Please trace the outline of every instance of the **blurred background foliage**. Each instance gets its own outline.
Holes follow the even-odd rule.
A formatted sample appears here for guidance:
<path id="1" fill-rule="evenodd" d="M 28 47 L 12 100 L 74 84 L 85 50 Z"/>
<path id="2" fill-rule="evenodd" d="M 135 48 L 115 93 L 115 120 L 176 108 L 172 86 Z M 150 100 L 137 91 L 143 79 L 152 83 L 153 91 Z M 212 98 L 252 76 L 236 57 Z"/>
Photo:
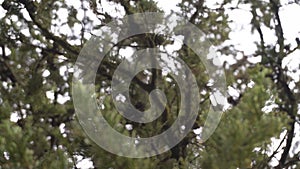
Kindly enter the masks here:
<path id="1" fill-rule="evenodd" d="M 0 99 L 0 169 L 67 168 L 129 169 L 150 168 L 182 169 L 191 168 L 300 168 L 300 159 L 299 140 L 295 139 L 299 132 L 299 77 L 291 76 L 292 72 L 296 73 L 299 69 L 290 70 L 281 63 L 287 57 L 300 49 L 300 41 L 297 36 L 293 42 L 286 40 L 280 14 L 280 9 L 287 5 L 299 5 L 299 0 L 291 1 L 269 0 L 265 1 L 231 0 L 218 1 L 213 8 L 208 5 L 210 1 L 198 0 L 182 0 L 171 13 L 184 17 L 204 32 L 213 45 L 218 47 L 218 57 L 222 58 L 227 80 L 228 94 L 228 106 L 215 133 L 204 143 L 199 142 L 202 127 L 210 102 L 210 93 L 208 77 L 205 73 L 205 67 L 197 60 L 197 56 L 185 45 L 176 51 L 178 56 L 186 62 L 196 76 L 201 96 L 200 112 L 192 131 L 176 146 L 166 153 L 151 158 L 139 159 L 124 158 L 105 151 L 88 138 L 77 121 L 73 106 L 71 92 L 71 82 L 74 64 L 81 49 L 87 40 L 98 30 L 113 19 L 131 14 L 145 12 L 165 12 L 159 8 L 156 1 L 148 0 L 28 0 L 2 0 L 0 22 Z M 166 38 L 155 39 L 153 36 L 145 34 L 131 38 L 125 43 L 116 44 L 114 51 L 109 53 L 104 64 L 99 67 L 96 80 L 100 84 L 98 88 L 99 106 L 103 108 L 103 113 L 110 125 L 123 134 L 134 137 L 146 137 L 161 133 L 172 125 L 178 113 L 180 97 L 176 83 L 171 77 L 158 70 L 150 69 L 139 73 L 135 78 L 130 88 L 131 99 L 136 108 L 142 111 L 149 107 L 148 93 L 156 87 L 165 90 L 168 102 L 163 115 L 153 123 L 141 124 L 130 122 L 117 113 L 110 97 L 110 84 L 113 72 L 124 57 L 123 53 L 126 46 L 136 50 L 152 47 L 164 48 L 173 42 Z M 230 39 L 229 35 L 231 30 L 228 12 L 245 8 L 253 18 L 249 21 L 253 35 L 257 38 L 255 42 L 256 48 L 254 53 L 248 54 L 225 42 Z M 265 41 L 265 32 L 272 32 L 275 40 L 270 44 Z M 262 58 L 257 62 L 251 62 L 251 58 Z M 230 58 L 235 62 L 228 62 Z M 295 18 L 295 24 L 299 24 Z"/>

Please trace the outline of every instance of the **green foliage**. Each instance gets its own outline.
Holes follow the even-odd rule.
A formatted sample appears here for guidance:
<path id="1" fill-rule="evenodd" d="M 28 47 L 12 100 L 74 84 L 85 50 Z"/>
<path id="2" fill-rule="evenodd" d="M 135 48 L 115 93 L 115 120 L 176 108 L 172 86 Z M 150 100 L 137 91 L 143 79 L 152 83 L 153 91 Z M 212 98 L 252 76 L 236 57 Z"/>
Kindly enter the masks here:
<path id="1" fill-rule="evenodd" d="M 92 30 L 96 31 L 116 17 L 115 12 L 121 15 L 145 12 L 164 12 L 157 7 L 157 1 L 147 0 L 88 0 L 76 1 L 73 5 L 64 0 L 4 0 L 1 5 L 0 33 L 0 169 L 69 168 L 76 168 L 80 157 L 91 160 L 94 168 L 107 169 L 147 169 L 242 168 L 272 168 L 270 161 L 275 159 L 275 155 L 280 157 L 277 168 L 290 168 L 299 164 L 299 152 L 290 152 L 295 130 L 295 125 L 299 117 L 297 113 L 299 97 L 299 82 L 296 82 L 289 76 L 290 72 L 282 67 L 282 60 L 300 48 L 299 44 L 295 49 L 286 49 L 289 44 L 285 41 L 280 23 L 279 9 L 282 5 L 278 0 L 262 1 L 239 0 L 235 8 L 227 8 L 233 1 L 225 0 L 216 5 L 216 9 L 209 6 L 207 1 L 183 0 L 178 4 L 179 10 L 172 13 L 186 18 L 204 32 L 214 45 L 221 46 L 218 52 L 222 57 L 244 55 L 228 66 L 224 63 L 227 79 L 227 86 L 235 89 L 240 96 L 227 96 L 230 107 L 225 113 L 215 133 L 204 143 L 199 143 L 199 133 L 191 132 L 175 147 L 164 153 L 150 158 L 134 159 L 117 156 L 102 149 L 86 135 L 75 114 L 71 94 L 73 67 L 75 61 Z M 177 118 L 180 105 L 179 87 L 170 75 L 165 75 L 160 71 L 150 69 L 137 74 L 130 87 L 130 95 L 132 103 L 141 110 L 149 108 L 148 94 L 154 87 L 164 91 L 168 101 L 162 116 L 150 124 L 142 124 L 131 122 L 118 113 L 114 106 L 110 93 L 111 78 L 117 66 L 124 58 L 120 51 L 129 45 L 134 50 L 156 47 L 164 49 L 174 41 L 167 37 L 150 34 L 142 34 L 127 39 L 114 45 L 114 49 L 108 53 L 97 73 L 95 95 L 104 117 L 113 128 L 124 135 L 132 137 L 147 137 L 159 134 L 169 128 Z M 257 50 L 253 55 L 247 56 L 233 46 L 223 46 L 224 42 L 229 39 L 230 22 L 227 11 L 240 7 L 240 5 L 248 5 L 253 18 L 249 21 L 253 33 L 258 32 L 259 38 L 256 42 Z M 210 106 L 209 97 L 212 91 L 208 86 L 209 77 L 204 66 L 194 52 L 186 46 L 182 46 L 176 53 L 189 67 L 195 75 L 200 91 L 201 99 L 199 115 L 192 129 L 202 128 Z M 275 151 L 270 148 L 271 138 L 283 139 L 279 137 L 283 132 L 287 132 L 283 145 Z M 276 38 L 275 44 L 265 44 L 263 28 L 273 32 Z M 247 59 L 254 56 L 263 58 L 260 63 L 254 64 Z M 110 35 L 104 34 L 100 39 L 110 41 Z M 105 2 L 111 5 L 112 11 L 103 8 Z M 87 99 L 82 97 L 80 104 L 84 107 Z M 87 50 L 91 53 L 98 52 L 96 48 Z M 271 110 L 266 111 L 265 107 L 275 105 Z M 297 84 L 293 89 L 288 85 L 293 83 Z M 112 46 L 100 46 L 106 50 Z M 126 129 L 126 125 L 132 125 L 132 129 Z M 99 122 L 97 118 L 93 118 L 92 122 Z M 97 41 L 89 41 L 88 43 L 100 43 Z M 103 137 L 110 136 L 106 132 Z"/>
<path id="2" fill-rule="evenodd" d="M 266 146 L 271 142 L 270 137 L 279 137 L 279 134 L 289 121 L 283 114 L 267 113 L 263 112 L 262 110 L 267 100 L 274 94 L 269 90 L 272 84 L 270 80 L 266 79 L 265 80 L 266 70 L 259 66 L 258 66 L 249 70 L 250 77 L 255 83 L 254 87 L 246 90 L 239 104 L 226 112 L 221 123 L 216 131 L 209 141 L 205 145 L 206 150 L 203 155 L 203 159 L 201 159 L 203 163 L 203 168 L 247 168 L 256 167 L 260 168 L 261 163 L 264 163 L 266 159 L 265 152 L 268 150 Z M 260 150 L 255 151 L 256 147 Z"/>

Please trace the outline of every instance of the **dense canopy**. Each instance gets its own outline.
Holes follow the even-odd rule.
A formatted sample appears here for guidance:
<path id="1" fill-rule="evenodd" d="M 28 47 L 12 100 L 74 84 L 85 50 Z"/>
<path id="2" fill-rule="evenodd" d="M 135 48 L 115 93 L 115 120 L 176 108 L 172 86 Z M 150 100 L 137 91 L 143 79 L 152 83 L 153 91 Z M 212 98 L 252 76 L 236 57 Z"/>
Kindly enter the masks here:
<path id="1" fill-rule="evenodd" d="M 212 168 L 300 168 L 300 119 L 300 86 L 299 82 L 300 72 L 300 27 L 295 13 L 283 13 L 292 9 L 300 11 L 300 4 L 298 0 L 260 0 L 256 1 L 240 0 L 221 0 L 217 1 L 191 0 L 180 0 L 175 7 L 168 7 L 168 2 L 147 0 L 2 0 L 0 8 L 0 156 L 0 169 L 22 168 L 26 169 L 43 168 L 68 168 L 135 169 Z M 201 129 L 207 116 L 209 107 L 213 101 L 211 83 L 205 66 L 192 49 L 185 45 L 178 45 L 170 56 L 177 56 L 186 63 L 195 76 L 200 95 L 199 112 L 191 131 L 175 146 L 162 154 L 145 158 L 127 158 L 109 152 L 98 146 L 84 131 L 75 112 L 72 95 L 72 79 L 76 60 L 84 46 L 91 39 L 96 36 L 96 32 L 115 19 L 142 12 L 163 12 L 184 18 L 204 32 L 210 43 L 216 47 L 216 54 L 226 75 L 226 81 L 227 105 L 217 129 L 204 144 L 199 139 L 202 133 Z M 166 36 L 146 33 L 134 36 L 115 44 L 110 44 L 114 47 L 106 55 L 98 69 L 95 81 L 98 103 L 104 117 L 113 128 L 124 135 L 137 138 L 154 136 L 168 129 L 177 119 L 181 101 L 184 97 L 180 96 L 180 87 L 167 71 L 155 69 L 147 69 L 140 72 L 133 78 L 129 88 L 130 100 L 137 110 L 144 111 L 150 107 L 149 93 L 157 88 L 164 91 L 167 101 L 161 117 L 150 123 L 145 124 L 133 122 L 120 115 L 114 105 L 111 95 L 111 83 L 115 70 L 130 52 L 155 47 L 167 52 L 173 44 L 175 47 L 177 42 Z M 111 40 L 110 34 L 102 34 L 102 40 Z M 239 22 L 246 23 L 244 27 L 238 27 Z M 238 44 L 248 42 L 244 48 Z M 110 46 L 99 46 L 104 49 Z M 183 86 L 188 90 L 189 86 Z"/>

